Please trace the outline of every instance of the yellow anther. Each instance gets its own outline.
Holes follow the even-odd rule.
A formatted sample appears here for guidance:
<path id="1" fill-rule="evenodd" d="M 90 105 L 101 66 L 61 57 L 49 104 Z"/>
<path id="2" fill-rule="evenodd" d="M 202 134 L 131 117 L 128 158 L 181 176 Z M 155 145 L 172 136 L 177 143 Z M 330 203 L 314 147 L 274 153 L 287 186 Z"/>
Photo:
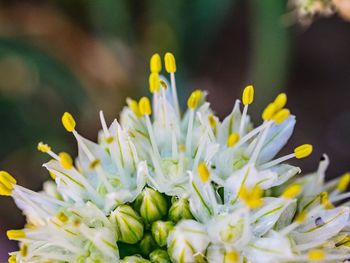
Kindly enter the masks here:
<path id="1" fill-rule="evenodd" d="M 216 120 L 214 115 L 213 114 L 209 114 L 208 116 L 208 120 L 210 127 L 214 129 L 216 126 Z"/>
<path id="2" fill-rule="evenodd" d="M 232 147 L 238 142 L 240 138 L 239 134 L 235 133 L 232 133 L 232 135 L 231 133 L 227 139 L 227 147 Z"/>
<path id="3" fill-rule="evenodd" d="M 28 254 L 28 245 L 24 244 L 22 244 L 20 248 L 20 252 L 22 257 L 26 257 Z"/>
<path id="4" fill-rule="evenodd" d="M 154 93 L 159 92 L 160 88 L 160 84 L 159 75 L 158 73 L 151 73 L 149 77 L 149 88 L 151 93 Z"/>
<path id="5" fill-rule="evenodd" d="M 203 92 L 200 90 L 197 90 L 193 91 L 188 99 L 187 104 L 189 109 L 193 109 L 197 108 L 199 103 L 201 100 L 203 96 Z"/>
<path id="6" fill-rule="evenodd" d="M 252 104 L 252 103 L 254 99 L 254 89 L 252 85 L 250 85 L 248 86 L 244 89 L 242 97 L 242 101 L 244 105 L 248 105 Z"/>
<path id="7" fill-rule="evenodd" d="M 344 238 L 338 242 L 336 243 L 336 247 L 342 246 L 346 246 L 349 247 L 350 245 L 350 236 L 344 236 Z"/>
<path id="8" fill-rule="evenodd" d="M 62 123 L 65 129 L 69 132 L 73 132 L 75 129 L 76 123 L 73 117 L 70 113 L 66 112 L 65 112 L 62 117 Z"/>
<path id="9" fill-rule="evenodd" d="M 100 160 L 96 159 L 90 163 L 89 167 L 90 169 L 94 169 L 100 164 Z"/>
<path id="10" fill-rule="evenodd" d="M 42 152 L 45 153 L 49 152 L 50 150 L 51 152 L 51 147 L 49 145 L 42 143 L 44 142 L 39 142 L 37 146 L 37 149 Z"/>
<path id="11" fill-rule="evenodd" d="M 264 110 L 262 114 L 262 119 L 265 121 L 271 120 L 276 111 L 276 107 L 274 103 L 270 103 Z"/>
<path id="12" fill-rule="evenodd" d="M 71 169 L 73 166 L 73 162 L 71 157 L 68 153 L 64 152 L 60 152 L 62 153 L 59 153 L 60 163 L 61 164 L 63 168 L 67 169 Z"/>
<path id="13" fill-rule="evenodd" d="M 299 213 L 295 218 L 295 222 L 299 223 L 300 224 L 302 223 L 306 220 L 307 216 L 307 212 L 305 211 L 303 211 Z"/>
<path id="14" fill-rule="evenodd" d="M 180 144 L 178 148 L 179 152 L 180 152 L 184 153 L 186 150 L 186 146 L 184 144 Z"/>
<path id="15" fill-rule="evenodd" d="M 198 166 L 197 171 L 200 178 L 203 182 L 207 182 L 210 178 L 210 173 L 205 163 L 201 162 Z"/>
<path id="16" fill-rule="evenodd" d="M 314 250 L 310 250 L 307 255 L 308 259 L 308 260 L 313 261 L 321 261 L 325 259 L 326 258 L 326 254 L 323 250 L 317 249 L 312 249 Z"/>
<path id="17" fill-rule="evenodd" d="M 320 195 L 320 202 L 322 206 L 326 209 L 330 209 L 334 208 L 333 204 L 331 202 L 328 197 L 328 192 L 321 192 Z"/>
<path id="18" fill-rule="evenodd" d="M 165 67 L 167 72 L 170 73 L 175 73 L 176 71 L 176 62 L 175 58 L 173 54 L 169 52 L 168 51 L 165 55 L 164 59 L 165 61 Z"/>
<path id="19" fill-rule="evenodd" d="M 16 255 L 11 255 L 8 259 L 8 263 L 16 263 L 17 261 Z"/>
<path id="20" fill-rule="evenodd" d="M 25 238 L 25 236 L 26 236 L 24 231 L 22 230 L 9 230 L 8 229 L 7 234 L 8 239 L 13 240 L 19 240 Z"/>
<path id="21" fill-rule="evenodd" d="M 313 150 L 313 146 L 309 144 L 305 144 L 303 145 L 302 145 L 294 149 L 294 153 L 296 158 L 299 159 L 305 158 L 305 157 L 309 156 L 312 152 Z"/>
<path id="22" fill-rule="evenodd" d="M 108 144 L 109 144 L 113 142 L 114 141 L 114 137 L 112 136 L 110 136 L 106 138 L 107 145 Z"/>
<path id="23" fill-rule="evenodd" d="M 49 174 L 52 179 L 55 180 L 57 176 L 54 172 L 50 171 L 49 170 Z"/>
<path id="24" fill-rule="evenodd" d="M 292 199 L 296 197 L 301 191 L 302 190 L 300 185 L 298 184 L 293 184 L 289 186 L 284 190 L 284 191 L 282 195 L 282 197 L 289 199 Z"/>
<path id="25" fill-rule="evenodd" d="M 346 174 L 342 175 L 338 182 L 337 187 L 338 191 L 342 192 L 346 191 L 347 188 L 350 182 L 350 173 L 344 173 Z"/>
<path id="26" fill-rule="evenodd" d="M 152 111 L 150 101 L 147 97 L 142 97 L 139 101 L 139 109 L 140 113 L 142 116 L 147 115 L 151 115 Z"/>
<path id="27" fill-rule="evenodd" d="M 15 184 L 17 183 L 14 177 L 11 176 L 8 172 L 4 171 L 0 171 L 0 195 L 5 196 L 10 196 L 14 187 Z"/>
<path id="28" fill-rule="evenodd" d="M 137 101 L 132 99 L 128 99 L 127 101 L 128 105 L 131 110 L 137 117 L 141 117 L 142 116 L 139 109 L 139 105 Z"/>
<path id="29" fill-rule="evenodd" d="M 161 86 L 165 91 L 167 89 L 167 85 L 165 81 L 161 80 L 159 81 Z"/>
<path id="30" fill-rule="evenodd" d="M 276 114 L 273 115 L 272 119 L 278 124 L 280 124 L 286 120 L 290 115 L 290 111 L 287 109 L 281 109 L 283 110 L 279 110 Z"/>
<path id="31" fill-rule="evenodd" d="M 259 207 L 263 205 L 263 199 L 261 198 L 263 194 L 263 189 L 262 189 L 258 186 L 256 186 L 252 188 L 254 189 L 247 189 L 246 187 L 242 187 L 239 193 L 239 196 L 240 198 L 249 208 L 254 209 Z"/>
<path id="32" fill-rule="evenodd" d="M 150 60 L 150 69 L 151 73 L 158 73 L 160 72 L 162 67 L 161 62 L 161 58 L 159 54 L 158 53 L 154 53 L 156 54 L 153 54 Z"/>
<path id="33" fill-rule="evenodd" d="M 285 93 L 281 93 L 275 98 L 274 102 L 273 102 L 276 108 L 276 110 L 280 110 L 280 109 L 284 108 L 285 104 L 286 106 L 287 101 L 287 97 Z"/>
<path id="34" fill-rule="evenodd" d="M 239 256 L 238 252 L 234 251 L 229 251 L 225 253 L 224 263 L 225 262 L 230 263 L 234 263 L 239 262 Z"/>
<path id="35" fill-rule="evenodd" d="M 67 222 L 69 220 L 68 216 L 64 213 L 63 212 L 59 212 L 57 215 L 57 219 L 61 221 L 63 223 Z"/>

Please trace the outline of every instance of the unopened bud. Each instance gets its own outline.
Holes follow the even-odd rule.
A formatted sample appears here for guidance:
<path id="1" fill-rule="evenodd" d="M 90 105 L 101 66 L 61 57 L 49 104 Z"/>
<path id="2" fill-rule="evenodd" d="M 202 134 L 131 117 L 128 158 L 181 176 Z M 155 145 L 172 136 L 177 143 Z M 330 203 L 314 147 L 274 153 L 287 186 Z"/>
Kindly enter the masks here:
<path id="1" fill-rule="evenodd" d="M 154 222 L 152 225 L 152 234 L 155 240 L 160 247 L 162 247 L 166 245 L 167 244 L 167 240 L 169 233 L 174 227 L 174 226 L 173 222 L 169 221 L 159 221 L 161 220 Z"/>
<path id="2" fill-rule="evenodd" d="M 140 213 L 141 217 L 145 220 L 146 223 L 150 224 L 155 221 L 160 219 L 167 214 L 167 203 L 163 195 L 159 192 L 148 187 L 146 187 L 139 196 L 136 201 L 136 207 Z"/>
<path id="3" fill-rule="evenodd" d="M 154 239 L 150 233 L 146 233 L 142 239 L 140 243 L 140 249 L 143 256 L 148 257 L 149 254 L 158 247 L 157 244 Z"/>
<path id="4" fill-rule="evenodd" d="M 141 257 L 142 256 L 128 256 L 126 257 L 119 262 L 123 263 L 150 263 L 150 261 Z"/>
<path id="5" fill-rule="evenodd" d="M 155 249 L 149 256 L 151 262 L 156 263 L 171 263 L 170 259 L 168 255 L 167 251 L 166 251 L 162 249 Z"/>
<path id="6" fill-rule="evenodd" d="M 121 205 L 114 210 L 110 215 L 109 219 L 116 227 L 117 237 L 118 241 L 124 242 L 130 244 L 134 244 L 138 242 L 142 238 L 144 229 L 142 218 L 128 205 Z"/>
<path id="7" fill-rule="evenodd" d="M 169 210 L 168 217 L 171 221 L 175 222 L 175 223 L 183 219 L 191 219 L 193 218 L 192 214 L 190 210 L 189 203 L 187 199 L 179 199 L 174 202 L 173 203 Z"/>

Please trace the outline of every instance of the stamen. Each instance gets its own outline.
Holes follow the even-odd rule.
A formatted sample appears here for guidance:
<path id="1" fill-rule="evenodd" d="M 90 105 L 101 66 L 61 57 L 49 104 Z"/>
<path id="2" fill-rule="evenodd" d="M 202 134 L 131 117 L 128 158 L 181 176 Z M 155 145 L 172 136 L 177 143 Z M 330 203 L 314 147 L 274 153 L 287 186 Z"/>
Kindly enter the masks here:
<path id="1" fill-rule="evenodd" d="M 11 196 L 12 192 L 13 189 L 17 182 L 14 177 L 11 176 L 8 172 L 4 171 L 0 171 L 0 195 L 5 196 Z"/>
<path id="2" fill-rule="evenodd" d="M 333 204 L 331 202 L 328 197 L 328 193 L 326 192 L 321 192 L 320 195 L 320 202 L 325 209 L 330 209 L 334 208 Z"/>
<path id="3" fill-rule="evenodd" d="M 47 144 L 42 143 L 44 142 L 39 142 L 37 146 L 37 149 L 42 152 L 45 153 L 49 153 L 47 152 L 51 151 L 51 147 Z"/>
<path id="4" fill-rule="evenodd" d="M 243 130 L 247 114 L 248 109 L 248 105 L 252 104 L 252 103 L 254 99 L 254 89 L 252 85 L 248 85 L 244 90 L 242 96 L 242 101 L 244 105 L 244 107 L 241 119 L 239 131 L 239 135 L 242 135 Z"/>
<path id="5" fill-rule="evenodd" d="M 344 173 L 346 174 L 342 175 L 338 182 L 337 186 L 337 190 L 340 192 L 345 192 L 350 182 L 350 173 Z"/>
<path id="6" fill-rule="evenodd" d="M 313 261 L 321 261 L 325 259 L 326 258 L 326 254 L 323 250 L 317 249 L 313 249 L 315 250 L 310 250 L 307 255 L 308 259 L 308 260 Z"/>
<path id="7" fill-rule="evenodd" d="M 280 93 L 275 99 L 273 103 L 274 103 L 276 110 L 277 111 L 283 109 L 287 102 L 287 97 L 285 93 Z"/>
<path id="8" fill-rule="evenodd" d="M 262 114 L 262 119 L 265 121 L 271 120 L 276 111 L 276 107 L 274 103 L 270 103 L 264 110 Z"/>
<path id="9" fill-rule="evenodd" d="M 173 103 L 178 117 L 180 117 L 180 111 L 177 93 L 176 86 L 175 76 L 176 68 L 176 62 L 175 58 L 173 54 L 169 52 L 168 51 L 165 55 L 164 59 L 165 61 L 165 66 L 166 70 L 170 75 L 172 91 Z"/>
<path id="10" fill-rule="evenodd" d="M 61 164 L 63 168 L 67 169 L 71 169 L 73 166 L 73 162 L 71 157 L 68 153 L 64 152 L 60 152 L 62 153 L 59 153 L 59 157 L 60 163 Z"/>
<path id="11" fill-rule="evenodd" d="M 129 99 L 128 97 L 127 102 L 127 103 L 132 112 L 138 117 L 142 117 L 142 114 L 140 113 L 139 106 L 138 102 L 132 99 Z"/>
<path id="12" fill-rule="evenodd" d="M 233 251 L 229 251 L 225 253 L 224 262 L 230 263 L 234 263 L 239 262 L 239 256 L 238 252 L 231 250 Z"/>
<path id="13" fill-rule="evenodd" d="M 8 239 L 12 240 L 16 240 L 17 241 L 22 239 L 26 237 L 26 235 L 24 231 L 22 230 L 9 230 L 8 229 L 7 234 Z"/>
<path id="14" fill-rule="evenodd" d="M 260 207 L 263 205 L 263 199 L 261 198 L 263 194 L 263 189 L 262 189 L 258 186 L 253 187 L 253 189 L 249 189 L 243 186 L 240 191 L 239 194 L 240 199 L 250 208 L 253 209 Z"/>
<path id="15" fill-rule="evenodd" d="M 273 120 L 278 124 L 280 124 L 286 120 L 290 115 L 290 111 L 287 109 L 281 109 L 283 110 L 279 110 L 276 114 L 273 115 L 272 120 Z"/>
<path id="16" fill-rule="evenodd" d="M 158 53 L 154 53 L 156 54 L 153 54 L 150 60 L 150 69 L 151 73 L 160 73 L 162 67 L 161 62 L 161 58 L 159 54 Z"/>
<path id="17" fill-rule="evenodd" d="M 289 186 L 284 190 L 283 194 L 282 192 L 282 197 L 288 199 L 292 199 L 296 197 L 300 193 L 302 189 L 300 185 L 298 184 L 293 184 Z"/>
<path id="18" fill-rule="evenodd" d="M 159 75 L 158 73 L 151 73 L 149 77 L 149 88 L 151 93 L 155 93 L 159 92 L 160 88 L 160 84 Z"/>
<path id="19" fill-rule="evenodd" d="M 67 222 L 69 219 L 67 215 L 63 212 L 59 212 L 57 215 L 57 219 L 63 223 Z"/>
<path id="20" fill-rule="evenodd" d="M 309 144 L 306 144 L 302 145 L 294 149 L 294 153 L 296 158 L 299 159 L 305 158 L 309 156 L 312 152 L 313 150 L 313 146 Z"/>
<path id="21" fill-rule="evenodd" d="M 150 102 L 148 98 L 146 97 L 142 97 L 139 101 L 138 107 L 139 105 L 139 111 L 142 116 L 148 115 L 147 116 L 151 115 L 152 111 L 150 104 Z"/>
<path id="22" fill-rule="evenodd" d="M 192 133 L 194 118 L 194 110 L 197 108 L 200 101 L 203 95 L 201 90 L 196 90 L 192 92 L 187 102 L 188 108 L 190 109 L 188 127 L 186 138 L 186 150 L 187 154 L 191 155 L 192 137 Z"/>
<path id="23" fill-rule="evenodd" d="M 17 263 L 17 259 L 16 255 L 11 255 L 8 259 L 8 263 Z"/>
<path id="24" fill-rule="evenodd" d="M 62 117 L 62 123 L 65 129 L 69 132 L 73 132 L 75 129 L 76 123 L 73 117 L 70 113 L 66 112 L 65 112 Z"/>
<path id="25" fill-rule="evenodd" d="M 230 134 L 227 140 L 227 147 L 233 147 L 238 142 L 240 138 L 239 134 L 235 133 L 231 133 L 233 134 Z"/>
<path id="26" fill-rule="evenodd" d="M 210 178 L 210 173 L 205 163 L 201 162 L 198 166 L 197 171 L 199 176 L 203 183 L 207 182 Z"/>

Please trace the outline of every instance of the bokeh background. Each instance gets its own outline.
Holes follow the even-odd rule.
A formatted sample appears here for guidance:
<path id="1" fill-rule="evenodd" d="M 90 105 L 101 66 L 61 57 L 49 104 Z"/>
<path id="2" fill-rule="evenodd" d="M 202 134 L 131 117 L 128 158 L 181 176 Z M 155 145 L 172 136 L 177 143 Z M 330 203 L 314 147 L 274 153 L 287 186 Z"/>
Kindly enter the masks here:
<path id="1" fill-rule="evenodd" d="M 20 184 L 34 190 L 40 190 L 42 184 L 48 177 L 41 164 L 49 158 L 36 150 L 36 143 L 41 140 L 47 142 L 58 152 L 64 150 L 74 154 L 76 150 L 74 139 L 61 128 L 60 117 L 64 111 L 70 111 L 77 118 L 79 133 L 94 140 L 99 129 L 98 110 L 102 109 L 110 122 L 116 116 L 125 102 L 126 96 L 139 97 L 148 91 L 149 58 L 155 52 L 162 54 L 170 50 L 176 55 L 178 67 L 177 80 L 182 103 L 194 88 L 209 90 L 209 99 L 219 116 L 227 115 L 246 84 L 254 83 L 256 91 L 256 101 L 250 112 L 258 123 L 263 107 L 281 91 L 287 92 L 289 96 L 288 104 L 298 121 L 295 132 L 285 152 L 290 152 L 294 146 L 304 143 L 313 143 L 315 150 L 313 156 L 298 163 L 306 173 L 314 170 L 322 153 L 330 154 L 331 164 L 328 171 L 328 179 L 337 176 L 350 169 L 350 24 L 336 15 L 318 19 L 308 26 L 302 26 L 291 17 L 285 0 L 181 0 L 175 1 L 153 0 L 142 1 L 138 0 L 0 0 L 0 168 L 14 174 Z M 10 198 L 1 197 L 0 202 L 0 262 L 7 260 L 7 253 L 15 248 L 17 244 L 6 241 L 6 229 L 21 227 L 24 222 L 23 217 Z"/>

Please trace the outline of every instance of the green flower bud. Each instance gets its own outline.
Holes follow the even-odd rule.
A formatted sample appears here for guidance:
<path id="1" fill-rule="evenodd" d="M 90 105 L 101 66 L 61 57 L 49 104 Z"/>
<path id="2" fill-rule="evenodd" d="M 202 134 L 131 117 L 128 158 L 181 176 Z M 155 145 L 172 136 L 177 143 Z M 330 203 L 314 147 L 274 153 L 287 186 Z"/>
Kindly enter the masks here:
<path id="1" fill-rule="evenodd" d="M 140 243 L 140 248 L 143 256 L 147 257 L 152 251 L 158 247 L 157 244 L 154 239 L 150 233 L 146 233 Z"/>
<path id="2" fill-rule="evenodd" d="M 168 255 L 167 251 L 160 249 L 156 249 L 149 255 L 151 263 L 171 263 L 170 259 Z"/>
<path id="3" fill-rule="evenodd" d="M 169 234 L 170 231 L 174 228 L 174 224 L 170 221 L 157 221 L 152 224 L 152 234 L 155 240 L 160 247 L 162 247 L 166 245 L 167 243 L 167 238 Z"/>
<path id="4" fill-rule="evenodd" d="M 136 201 L 136 206 L 139 210 L 141 217 L 149 224 L 155 221 L 160 219 L 167 214 L 167 204 L 166 200 L 162 194 L 157 191 L 156 191 L 151 188 L 146 187 L 139 196 Z"/>
<path id="5" fill-rule="evenodd" d="M 142 218 L 128 205 L 122 205 L 118 207 L 110 214 L 109 218 L 110 222 L 116 226 L 117 240 L 123 242 L 130 244 L 134 244 L 138 242 L 142 238 L 144 229 Z"/>
<path id="6" fill-rule="evenodd" d="M 179 199 L 174 202 L 173 203 L 169 210 L 169 214 L 168 215 L 169 219 L 176 223 L 177 222 L 183 219 L 191 219 L 193 218 L 192 214 L 190 210 L 189 203 L 187 199 Z"/>
<path id="7" fill-rule="evenodd" d="M 150 261 L 146 259 L 142 258 L 143 257 L 136 255 L 138 256 L 128 256 L 121 260 L 120 262 L 123 263 L 150 263 Z"/>

